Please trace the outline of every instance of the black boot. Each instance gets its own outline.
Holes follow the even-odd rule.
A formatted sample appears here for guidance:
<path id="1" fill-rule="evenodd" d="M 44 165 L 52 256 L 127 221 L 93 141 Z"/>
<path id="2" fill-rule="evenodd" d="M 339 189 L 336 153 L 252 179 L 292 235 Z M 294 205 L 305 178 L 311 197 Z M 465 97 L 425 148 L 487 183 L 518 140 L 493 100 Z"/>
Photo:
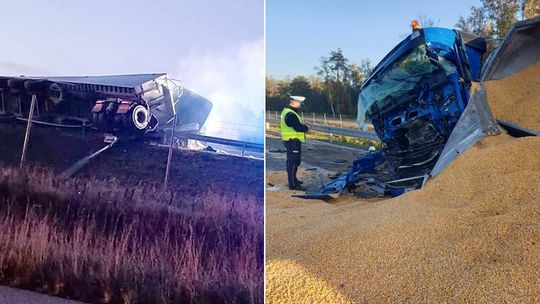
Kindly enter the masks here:
<path id="1" fill-rule="evenodd" d="M 289 160 L 287 160 L 286 164 L 286 168 L 288 180 L 288 186 L 290 190 L 292 190 L 294 189 L 296 185 L 294 177 L 294 167 L 295 165 L 293 161 Z"/>
<path id="2" fill-rule="evenodd" d="M 299 165 L 300 164 L 296 163 L 293 170 L 293 177 L 296 185 L 302 185 L 304 182 L 298 179 L 297 176 L 298 169 Z"/>
<path id="3" fill-rule="evenodd" d="M 298 161 L 297 163 L 296 161 L 293 168 L 293 176 L 294 184 L 295 186 L 293 190 L 300 190 L 304 191 L 305 189 L 301 186 L 303 183 L 303 181 L 298 180 L 297 177 L 296 177 L 299 165 Z"/>
<path id="4" fill-rule="evenodd" d="M 305 191 L 305 188 L 299 185 L 296 185 L 292 188 L 289 187 L 290 190 Z"/>

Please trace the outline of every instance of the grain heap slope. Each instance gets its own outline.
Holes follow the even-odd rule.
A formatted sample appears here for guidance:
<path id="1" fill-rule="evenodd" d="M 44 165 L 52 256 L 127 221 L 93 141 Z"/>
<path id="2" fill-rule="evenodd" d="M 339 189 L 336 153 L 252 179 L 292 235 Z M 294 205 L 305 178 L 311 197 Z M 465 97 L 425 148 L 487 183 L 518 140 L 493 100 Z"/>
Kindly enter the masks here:
<path id="1" fill-rule="evenodd" d="M 326 203 L 317 201 L 303 202 L 293 199 L 287 202 L 274 192 L 267 192 L 267 269 L 269 276 L 267 283 L 267 303 L 287 303 L 310 298 L 319 290 L 323 290 L 327 302 L 377 303 L 426 302 L 485 302 L 532 303 L 540 299 L 540 182 L 540 137 L 514 139 L 504 134 L 486 138 L 473 146 L 439 175 L 428 182 L 425 188 L 390 200 L 376 201 Z"/>
<path id="2" fill-rule="evenodd" d="M 511 76 L 498 80 L 492 80 L 484 83 L 487 91 L 489 104 L 495 118 L 516 123 L 528 129 L 540 130 L 540 61 Z"/>

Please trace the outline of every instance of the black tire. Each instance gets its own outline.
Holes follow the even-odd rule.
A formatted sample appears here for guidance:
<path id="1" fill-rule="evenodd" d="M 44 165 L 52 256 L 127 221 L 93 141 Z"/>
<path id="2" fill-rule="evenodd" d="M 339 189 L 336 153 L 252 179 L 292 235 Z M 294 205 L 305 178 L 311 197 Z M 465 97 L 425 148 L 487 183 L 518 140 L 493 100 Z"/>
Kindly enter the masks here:
<path id="1" fill-rule="evenodd" d="M 150 114 L 146 107 L 142 105 L 136 105 L 131 112 L 131 116 L 132 124 L 135 128 L 137 130 L 144 130 L 148 127 L 150 120 Z"/>
<path id="2" fill-rule="evenodd" d="M 103 112 L 99 112 L 97 113 L 92 113 L 92 121 L 95 127 L 96 127 L 99 129 L 104 129 L 106 126 L 105 117 L 105 113 Z"/>

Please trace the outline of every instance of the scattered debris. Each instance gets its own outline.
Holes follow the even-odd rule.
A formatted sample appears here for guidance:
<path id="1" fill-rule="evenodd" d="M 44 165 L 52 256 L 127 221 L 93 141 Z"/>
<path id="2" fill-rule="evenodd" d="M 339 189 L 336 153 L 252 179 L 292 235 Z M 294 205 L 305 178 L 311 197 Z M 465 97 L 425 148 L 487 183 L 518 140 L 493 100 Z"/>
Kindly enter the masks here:
<path id="1" fill-rule="evenodd" d="M 275 150 L 270 150 L 267 152 L 274 153 L 286 153 L 286 150 L 284 149 L 277 149 Z"/>

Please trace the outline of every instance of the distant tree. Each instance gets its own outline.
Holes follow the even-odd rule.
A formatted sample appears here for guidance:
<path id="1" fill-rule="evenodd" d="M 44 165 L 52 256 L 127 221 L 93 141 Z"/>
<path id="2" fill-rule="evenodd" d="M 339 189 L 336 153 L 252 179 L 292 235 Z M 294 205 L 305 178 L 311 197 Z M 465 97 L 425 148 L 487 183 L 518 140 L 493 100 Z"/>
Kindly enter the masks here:
<path id="1" fill-rule="evenodd" d="M 540 15 L 540 0 L 520 0 L 520 14 L 521 20 L 522 20 L 534 17 L 538 15 Z"/>
<path id="2" fill-rule="evenodd" d="M 278 81 L 274 78 L 270 76 L 266 78 L 265 84 L 266 96 L 276 96 L 278 92 Z"/>
<path id="3" fill-rule="evenodd" d="M 297 76 L 291 81 L 289 85 L 289 89 L 290 95 L 295 95 L 306 96 L 311 94 L 311 87 L 309 81 L 306 77 L 302 76 Z"/>
<path id="4" fill-rule="evenodd" d="M 488 19 L 491 23 L 493 27 L 493 33 L 496 38 L 500 38 L 504 36 L 507 32 L 513 23 L 517 22 L 517 14 L 519 7 L 519 0 L 482 0 L 482 6 L 486 13 Z"/>
<path id="5" fill-rule="evenodd" d="M 458 19 L 457 23 L 455 25 L 456 28 L 466 32 L 473 32 L 469 23 L 468 22 L 467 18 L 460 16 Z"/>
<path id="6" fill-rule="evenodd" d="M 332 71 L 334 71 L 335 75 L 335 96 L 337 100 L 337 105 L 338 113 L 342 113 L 343 111 L 347 111 L 350 106 L 350 97 L 348 93 L 348 89 L 345 84 L 349 81 L 350 75 L 350 70 L 349 61 L 343 54 L 341 48 L 338 48 L 337 51 L 331 51 L 329 61 L 330 62 Z M 335 113 L 332 114 L 335 116 Z"/>
<path id="7" fill-rule="evenodd" d="M 507 33 L 510 28 L 518 19 L 518 11 L 522 18 L 526 18 L 526 16 L 533 13 L 539 4 L 540 0 L 482 0 L 480 7 L 472 6 L 469 15 L 466 17 L 460 16 L 456 24 L 456 28 L 476 34 L 487 39 L 487 54 L 496 48 L 499 40 Z"/>
<path id="8" fill-rule="evenodd" d="M 435 20 L 428 17 L 428 16 L 424 14 L 420 14 L 417 16 L 417 20 L 420 24 L 420 26 L 424 28 L 429 27 L 434 27 L 439 25 L 440 24 L 440 20 L 435 21 Z"/>
<path id="9" fill-rule="evenodd" d="M 283 80 L 277 80 L 271 77 L 266 77 L 266 110 L 281 110 L 287 103 L 288 99 L 289 85 L 290 81 L 287 77 Z"/>
<path id="10" fill-rule="evenodd" d="M 371 61 L 369 59 L 365 58 L 361 60 L 360 67 L 359 67 L 361 71 L 365 78 L 368 78 L 371 74 L 373 70 L 374 66 L 373 68 Z"/>
<path id="11" fill-rule="evenodd" d="M 320 62 L 320 66 L 315 68 L 317 74 L 324 79 L 325 93 L 333 116 L 335 116 L 336 112 L 340 113 L 347 110 L 350 105 L 350 97 L 347 93 L 347 89 L 345 83 L 349 80 L 350 72 L 349 60 L 343 55 L 341 48 L 339 48 L 335 51 L 331 51 L 329 57 L 321 57 Z"/>
<path id="12" fill-rule="evenodd" d="M 320 77 L 316 76 L 309 76 L 308 80 L 313 91 L 312 99 L 306 102 L 306 110 L 319 113 L 327 113 L 331 111 L 324 92 L 324 81 Z"/>
<path id="13" fill-rule="evenodd" d="M 350 77 L 351 83 L 350 83 L 353 89 L 359 89 L 365 79 L 365 76 L 359 66 L 355 64 L 351 64 L 350 67 Z"/>
<path id="14" fill-rule="evenodd" d="M 313 111 L 314 105 L 314 92 L 310 84 L 308 79 L 304 76 L 297 76 L 290 82 L 289 87 L 289 95 L 297 95 L 306 97 L 306 101 L 303 109 L 306 111 Z"/>
<path id="15" fill-rule="evenodd" d="M 468 17 L 460 16 L 456 25 L 457 28 L 482 36 L 488 39 L 498 39 L 505 35 L 511 25 L 517 21 L 516 13 L 517 13 L 519 7 L 525 7 L 519 5 L 517 0 L 482 0 L 482 6 L 478 7 L 472 6 Z M 521 1 L 526 2 L 526 0 L 518 0 Z"/>
<path id="16" fill-rule="evenodd" d="M 360 64 L 350 63 L 349 59 L 344 56 L 341 48 L 329 53 L 328 57 L 321 57 L 320 65 L 314 68 L 317 74 L 308 77 L 302 76 L 298 76 L 292 79 L 287 77 L 281 80 L 277 80 L 272 77 L 266 77 L 266 108 L 271 111 L 279 111 L 288 104 L 288 95 L 298 95 L 305 96 L 306 100 L 303 111 L 309 112 L 337 114 L 356 114 L 357 102 L 361 85 L 370 74 L 373 69 L 371 63 L 368 59 L 362 59 Z"/>
<path id="17" fill-rule="evenodd" d="M 349 60 L 345 58 L 341 49 L 342 48 L 338 48 L 337 51 L 331 51 L 330 56 L 328 60 L 331 70 L 335 72 L 336 79 L 339 83 L 340 82 L 345 78 L 349 68 L 348 64 Z"/>
<path id="18" fill-rule="evenodd" d="M 482 7 L 478 7 L 472 6 L 469 16 L 467 17 L 460 16 L 456 25 L 455 24 L 456 28 L 460 29 L 467 32 L 470 32 L 483 37 L 488 38 L 492 36 L 491 26 L 487 17 L 486 12 Z"/>
<path id="19" fill-rule="evenodd" d="M 333 116 L 335 112 L 334 109 L 334 102 L 332 84 L 333 79 L 332 78 L 332 70 L 330 66 L 329 58 L 325 57 L 320 57 L 320 66 L 314 68 L 323 81 L 322 84 L 322 90 L 327 100 Z"/>

